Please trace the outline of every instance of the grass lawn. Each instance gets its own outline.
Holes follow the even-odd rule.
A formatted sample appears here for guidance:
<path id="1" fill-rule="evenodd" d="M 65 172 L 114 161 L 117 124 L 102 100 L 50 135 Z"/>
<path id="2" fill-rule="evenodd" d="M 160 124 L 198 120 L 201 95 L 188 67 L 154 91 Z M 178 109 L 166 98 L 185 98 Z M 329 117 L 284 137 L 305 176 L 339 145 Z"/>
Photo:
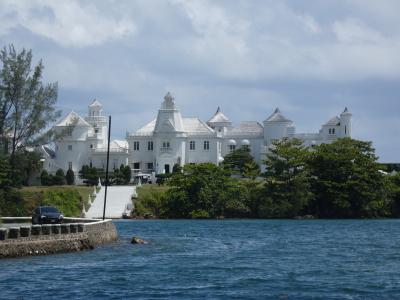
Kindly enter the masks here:
<path id="1" fill-rule="evenodd" d="M 168 186 L 161 186 L 154 184 L 145 184 L 141 187 L 137 188 L 138 198 L 133 200 L 134 202 L 134 215 L 142 217 L 149 216 L 158 217 L 160 213 L 161 205 L 161 199 L 164 194 L 169 188 Z"/>

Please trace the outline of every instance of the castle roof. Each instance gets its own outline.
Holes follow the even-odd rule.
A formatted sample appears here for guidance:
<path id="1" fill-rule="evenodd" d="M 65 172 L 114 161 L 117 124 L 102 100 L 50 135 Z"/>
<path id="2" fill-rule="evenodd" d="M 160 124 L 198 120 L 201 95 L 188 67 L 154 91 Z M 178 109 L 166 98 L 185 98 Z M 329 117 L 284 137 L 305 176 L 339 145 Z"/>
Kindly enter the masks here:
<path id="1" fill-rule="evenodd" d="M 291 123 L 292 121 L 288 119 L 284 116 L 283 115 L 279 109 L 280 108 L 276 108 L 273 114 L 272 114 L 263 122 L 286 122 Z"/>
<path id="2" fill-rule="evenodd" d="M 83 127 L 91 127 L 91 125 L 83 119 L 83 118 L 73 111 L 72 111 L 66 115 L 63 119 L 56 124 L 57 127 L 76 126 Z"/>
<path id="3" fill-rule="evenodd" d="M 144 126 L 137 130 L 134 134 L 149 134 L 153 132 L 155 127 L 156 121 L 156 119 L 153 120 Z"/>
<path id="4" fill-rule="evenodd" d="M 238 126 L 231 129 L 227 132 L 227 135 L 259 135 L 263 135 L 263 127 L 259 122 L 255 121 L 243 121 Z"/>
<path id="5" fill-rule="evenodd" d="M 185 132 L 196 133 L 209 133 L 211 134 L 215 131 L 211 128 L 205 123 L 198 118 L 183 118 L 183 125 Z"/>
<path id="6" fill-rule="evenodd" d="M 90 107 L 102 107 L 102 104 L 96 99 L 95 98 L 89 106 Z"/>
<path id="7" fill-rule="evenodd" d="M 207 123 L 230 123 L 230 120 L 221 112 L 220 107 L 218 107 L 216 112 L 210 119 Z"/>
<path id="8" fill-rule="evenodd" d="M 211 128 L 205 123 L 198 118 L 182 118 L 184 132 L 188 132 L 196 134 L 196 133 L 203 134 L 209 133 L 211 134 L 215 131 Z M 134 135 L 152 134 L 155 128 L 156 123 L 156 119 L 153 120 L 135 132 Z"/>
<path id="9" fill-rule="evenodd" d="M 112 142 L 111 140 L 110 147 L 112 149 L 118 149 L 122 148 L 124 149 L 128 149 L 128 142 L 124 140 L 113 140 Z"/>
<path id="10" fill-rule="evenodd" d="M 323 125 L 330 126 L 339 126 L 340 124 L 340 118 L 339 118 L 336 116 L 332 118 L 326 123 Z"/>

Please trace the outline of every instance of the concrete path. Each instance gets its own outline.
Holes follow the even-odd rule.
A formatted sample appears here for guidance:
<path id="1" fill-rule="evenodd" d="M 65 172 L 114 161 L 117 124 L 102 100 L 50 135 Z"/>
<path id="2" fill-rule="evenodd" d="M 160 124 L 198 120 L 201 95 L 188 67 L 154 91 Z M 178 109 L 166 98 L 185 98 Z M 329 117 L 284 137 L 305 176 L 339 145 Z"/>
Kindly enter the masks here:
<path id="1" fill-rule="evenodd" d="M 126 211 L 127 205 L 130 205 L 132 196 L 136 191 L 136 186 L 109 186 L 108 189 L 107 195 L 106 214 L 106 218 L 122 218 L 122 214 Z M 100 191 L 97 194 L 95 199 L 85 216 L 88 218 L 102 218 L 103 214 L 104 197 L 105 187 L 101 187 Z"/>

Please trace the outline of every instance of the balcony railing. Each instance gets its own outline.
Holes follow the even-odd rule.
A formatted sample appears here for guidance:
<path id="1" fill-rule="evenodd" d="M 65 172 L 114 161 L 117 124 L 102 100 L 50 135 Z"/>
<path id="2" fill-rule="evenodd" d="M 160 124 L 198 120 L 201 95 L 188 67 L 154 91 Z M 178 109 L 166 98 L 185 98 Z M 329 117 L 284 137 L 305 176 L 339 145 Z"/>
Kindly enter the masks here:
<path id="1" fill-rule="evenodd" d="M 128 153 L 128 149 L 118 148 L 110 148 L 110 153 Z M 97 149 L 92 149 L 92 152 L 97 153 L 107 153 L 107 148 L 95 148 Z"/>
<path id="2" fill-rule="evenodd" d="M 167 153 L 167 152 L 171 152 L 172 150 L 172 148 L 170 147 L 160 147 L 160 152 Z"/>
<path id="3" fill-rule="evenodd" d="M 105 116 L 86 116 L 85 119 L 86 121 L 91 122 L 107 122 L 107 117 Z"/>

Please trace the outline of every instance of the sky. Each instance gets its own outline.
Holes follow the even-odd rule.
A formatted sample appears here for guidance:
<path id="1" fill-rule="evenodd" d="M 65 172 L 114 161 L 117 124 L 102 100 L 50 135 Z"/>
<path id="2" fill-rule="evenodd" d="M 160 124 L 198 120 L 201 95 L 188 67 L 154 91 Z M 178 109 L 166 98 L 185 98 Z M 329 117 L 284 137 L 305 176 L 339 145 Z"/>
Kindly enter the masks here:
<path id="1" fill-rule="evenodd" d="M 164 96 L 170 90 L 184 117 L 195 117 L 207 121 L 219 107 L 236 125 L 241 121 L 255 120 L 262 122 L 278 107 L 297 127 L 296 132 L 317 132 L 322 124 L 348 107 L 353 115 L 353 138 L 372 141 L 381 162 L 400 162 L 400 17 L 400 1 L 396 0 L 202 0 L 99 0 L 93 1 L 13 0 L 0 0 L 0 47 L 12 44 L 19 50 L 23 48 L 32 49 L 35 61 L 44 60 L 44 82 L 59 82 L 58 108 L 65 114 L 73 110 L 83 115 L 87 114 L 87 105 L 96 97 L 103 105 L 104 114 L 113 116 L 112 137 L 124 138 L 127 132 L 135 131 L 155 118 Z"/>

